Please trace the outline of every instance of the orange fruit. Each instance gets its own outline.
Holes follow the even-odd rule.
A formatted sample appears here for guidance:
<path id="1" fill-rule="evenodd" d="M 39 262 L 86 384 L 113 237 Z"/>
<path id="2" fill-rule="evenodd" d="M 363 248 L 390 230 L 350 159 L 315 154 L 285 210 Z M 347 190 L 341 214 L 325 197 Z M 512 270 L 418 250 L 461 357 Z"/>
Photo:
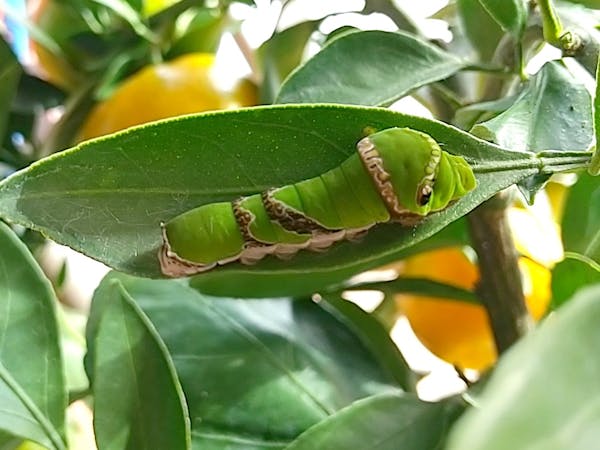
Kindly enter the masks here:
<path id="1" fill-rule="evenodd" d="M 118 131 L 131 126 L 185 114 L 212 110 L 227 109 L 255 105 L 257 101 L 257 92 L 255 86 L 246 80 L 241 80 L 232 87 L 221 88 L 213 71 L 215 58 L 213 54 L 203 53 L 193 53 L 184 55 L 171 61 L 145 67 L 123 82 L 108 99 L 98 104 L 90 113 L 80 131 L 79 140 L 84 140 Z"/>
<path id="2" fill-rule="evenodd" d="M 405 315 L 418 339 L 433 353 L 442 359 L 463 369 L 485 370 L 496 361 L 497 354 L 487 314 L 483 306 L 441 298 L 408 294 L 397 294 L 395 300 L 399 312 Z M 551 272 L 549 267 L 562 257 L 559 234 L 554 224 L 541 223 L 531 212 L 512 207 L 509 211 L 510 222 L 515 224 L 512 228 L 516 231 L 527 225 L 531 231 L 527 233 L 514 232 L 515 246 L 528 257 L 521 257 L 519 261 L 526 304 L 533 318 L 538 321 L 546 312 L 551 298 Z M 403 261 L 397 267 L 400 276 L 426 278 L 465 289 L 474 290 L 479 280 L 479 268 L 460 247 L 448 247 L 418 254 Z"/>
<path id="3" fill-rule="evenodd" d="M 57 43 L 63 52 L 69 47 L 71 38 L 79 33 L 87 31 L 87 27 L 77 9 L 71 5 L 51 0 L 40 0 L 31 4 L 31 19 L 34 24 Z M 76 71 L 67 60 L 65 54 L 59 55 L 52 52 L 33 38 L 30 41 L 31 52 L 35 58 L 35 66 L 40 76 L 55 85 L 67 90 L 72 89 L 80 80 Z"/>

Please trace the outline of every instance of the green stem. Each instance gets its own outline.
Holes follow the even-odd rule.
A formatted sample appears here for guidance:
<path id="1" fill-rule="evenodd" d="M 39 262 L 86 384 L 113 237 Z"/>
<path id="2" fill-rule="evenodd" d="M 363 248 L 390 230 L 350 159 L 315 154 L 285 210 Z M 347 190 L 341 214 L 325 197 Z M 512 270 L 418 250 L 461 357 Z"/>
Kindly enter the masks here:
<path id="1" fill-rule="evenodd" d="M 552 0 L 538 0 L 537 2 L 539 7 L 543 25 L 543 35 L 545 40 L 552 45 L 561 48 L 561 37 L 564 32 L 561 22 L 555 11 Z"/>
<path id="2" fill-rule="evenodd" d="M 596 149 L 591 159 L 590 166 L 589 165 L 588 171 L 590 175 L 595 176 L 600 175 L 600 149 Z"/>
<path id="3" fill-rule="evenodd" d="M 572 31 L 564 29 L 558 16 L 555 11 L 552 0 L 537 0 L 543 24 L 543 34 L 545 41 L 562 50 L 565 56 L 574 56 L 580 51 L 584 44 L 580 36 Z"/>
<path id="4" fill-rule="evenodd" d="M 521 81 L 527 81 L 529 77 L 525 69 L 526 64 L 524 55 L 523 46 L 521 42 L 519 42 L 516 47 L 516 55 L 517 71 Z"/>
<path id="5" fill-rule="evenodd" d="M 477 63 L 470 63 L 464 67 L 463 71 L 476 71 L 496 74 L 503 75 L 515 75 L 514 71 L 508 67 L 494 64 L 490 63 L 481 62 Z"/>
<path id="6" fill-rule="evenodd" d="M 592 156 L 592 152 L 583 152 L 579 155 L 574 155 L 572 151 L 562 155 L 560 152 L 551 153 L 547 152 L 534 154 L 529 158 L 524 158 L 502 161 L 490 161 L 469 163 L 474 173 L 485 173 L 525 169 L 536 169 L 541 173 L 549 174 L 588 168 Z"/>

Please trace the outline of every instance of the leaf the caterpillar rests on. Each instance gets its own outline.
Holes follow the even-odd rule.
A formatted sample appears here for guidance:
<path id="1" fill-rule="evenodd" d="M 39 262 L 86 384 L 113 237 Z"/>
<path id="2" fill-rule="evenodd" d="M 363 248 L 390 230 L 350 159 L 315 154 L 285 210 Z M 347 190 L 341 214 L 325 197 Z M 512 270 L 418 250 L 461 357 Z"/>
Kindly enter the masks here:
<path id="1" fill-rule="evenodd" d="M 357 143 L 357 151 L 340 165 L 317 177 L 227 202 L 206 204 L 177 216 L 162 227 L 163 243 L 158 255 L 164 275 L 175 277 L 191 275 L 210 270 L 216 266 L 239 260 L 242 264 L 253 264 L 267 255 L 274 255 L 282 259 L 291 258 L 300 250 L 324 251 L 336 242 L 345 239 L 355 239 L 376 224 L 393 221 L 406 226 L 415 225 L 429 213 L 442 210 L 474 188 L 477 184 L 472 169 L 463 158 L 446 152 L 427 134 L 407 128 L 390 128 L 370 135 Z"/>

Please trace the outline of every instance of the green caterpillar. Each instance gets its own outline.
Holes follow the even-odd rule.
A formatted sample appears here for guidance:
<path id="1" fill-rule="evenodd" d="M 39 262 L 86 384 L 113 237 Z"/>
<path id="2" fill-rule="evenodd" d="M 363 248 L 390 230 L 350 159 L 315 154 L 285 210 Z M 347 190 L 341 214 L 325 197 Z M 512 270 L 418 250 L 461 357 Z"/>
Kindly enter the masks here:
<path id="1" fill-rule="evenodd" d="M 243 264 L 253 264 L 267 255 L 274 255 L 282 259 L 288 259 L 301 249 L 323 251 L 336 242 L 345 239 L 355 240 L 377 223 L 393 221 L 406 226 L 416 225 L 427 214 L 441 210 L 473 189 L 477 185 L 472 169 L 462 157 L 447 153 L 427 134 L 407 128 L 390 128 L 367 136 L 358 142 L 357 151 L 339 166 L 317 177 L 227 202 L 207 204 L 181 214 L 162 226 L 163 244 L 159 252 L 159 257 L 162 273 L 174 277 L 191 275 L 209 270 L 216 266 L 239 260 Z"/>

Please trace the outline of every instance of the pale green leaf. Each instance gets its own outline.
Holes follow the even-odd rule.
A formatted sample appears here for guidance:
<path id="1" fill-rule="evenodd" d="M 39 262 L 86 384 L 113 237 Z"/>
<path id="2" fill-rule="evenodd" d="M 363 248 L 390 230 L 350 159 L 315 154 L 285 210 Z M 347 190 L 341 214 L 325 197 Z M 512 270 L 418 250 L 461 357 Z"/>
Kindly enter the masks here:
<path id="1" fill-rule="evenodd" d="M 471 408 L 457 423 L 451 435 L 448 450 L 504 450 L 508 449 L 555 450 L 589 450 L 596 447 L 600 439 L 600 363 L 598 348 L 600 344 L 600 285 L 580 291 L 566 304 L 542 323 L 539 328 L 519 342 L 501 358 L 475 407 Z"/>

